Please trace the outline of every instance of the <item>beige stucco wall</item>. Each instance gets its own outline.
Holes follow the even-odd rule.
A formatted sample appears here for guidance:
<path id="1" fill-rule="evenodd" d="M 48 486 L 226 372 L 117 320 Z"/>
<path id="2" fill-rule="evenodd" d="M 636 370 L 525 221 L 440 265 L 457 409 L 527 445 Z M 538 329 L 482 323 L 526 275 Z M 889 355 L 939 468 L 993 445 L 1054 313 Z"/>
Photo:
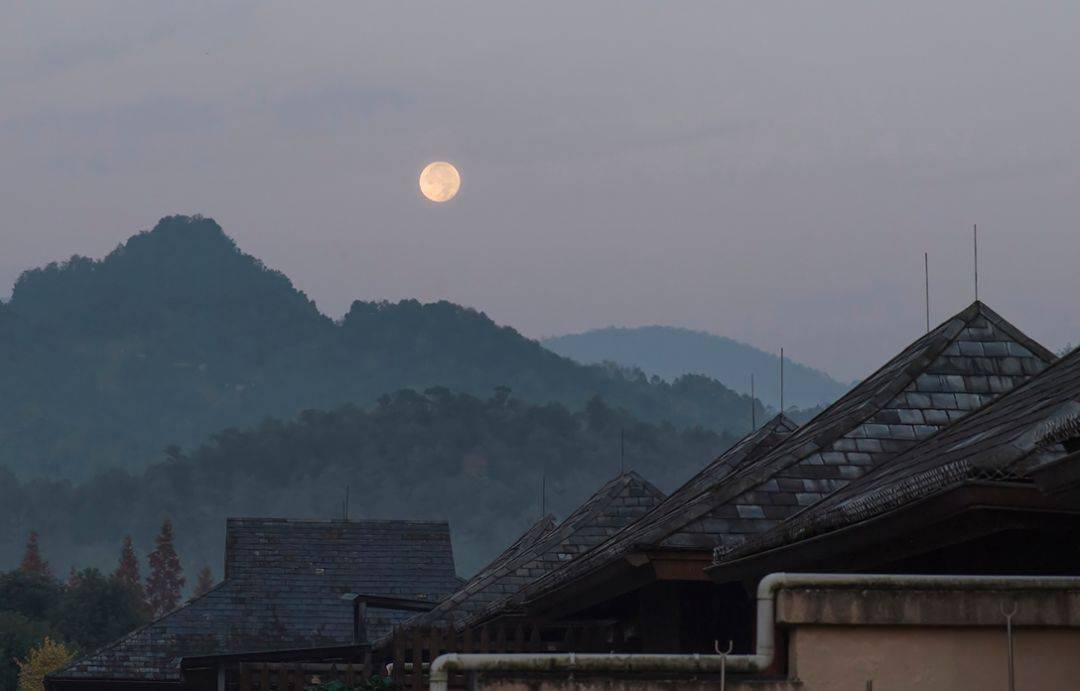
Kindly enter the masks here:
<path id="1" fill-rule="evenodd" d="M 721 687 L 719 681 L 704 682 L 685 679 L 678 680 L 618 679 L 563 679 L 530 680 L 490 679 L 478 685 L 485 691 L 720 691 Z M 758 681 L 748 684 L 730 681 L 725 686 L 724 691 L 799 691 L 803 688 L 800 684 L 781 681 Z"/>
<path id="2" fill-rule="evenodd" d="M 822 691 L 836 689 L 865 689 L 867 680 L 873 680 L 875 691 L 951 691 L 956 690 L 1007 691 L 1007 644 L 1004 626 L 997 628 L 799 626 L 792 633 L 789 652 L 790 676 L 800 681 L 806 691 Z M 1080 630 L 1068 628 L 1014 629 L 1014 658 L 1017 689 L 1025 691 L 1058 691 L 1080 688 Z"/>
<path id="3" fill-rule="evenodd" d="M 788 680 L 729 679 L 725 691 L 864 691 L 867 681 L 872 681 L 875 691 L 1007 691 L 1007 645 L 1004 627 L 837 626 L 801 625 L 790 630 Z M 1017 689 L 1024 691 L 1064 691 L 1080 688 L 1080 628 L 1025 627 L 1014 629 L 1014 655 Z M 673 690 L 700 691 L 720 689 L 716 680 L 578 677 L 549 676 L 526 679 L 509 677 L 484 679 L 479 686 L 488 691 L 634 691 Z"/>
<path id="4" fill-rule="evenodd" d="M 728 678 L 725 691 L 864 691 L 871 680 L 875 691 L 1007 691 L 1007 641 L 1002 606 L 1014 607 L 1014 656 L 1017 688 L 1021 691 L 1080 691 L 1080 591 L 1039 589 L 1002 591 L 957 588 L 933 590 L 838 588 L 788 588 L 778 594 L 776 616 L 781 642 L 786 637 L 787 665 L 779 664 L 778 680 L 756 675 Z M 716 679 L 650 679 L 642 676 L 580 675 L 547 675 L 530 678 L 508 673 L 501 678 L 492 676 L 480 683 L 481 688 L 503 691 L 636 691 L 682 689 L 701 691 L 721 688 Z"/>

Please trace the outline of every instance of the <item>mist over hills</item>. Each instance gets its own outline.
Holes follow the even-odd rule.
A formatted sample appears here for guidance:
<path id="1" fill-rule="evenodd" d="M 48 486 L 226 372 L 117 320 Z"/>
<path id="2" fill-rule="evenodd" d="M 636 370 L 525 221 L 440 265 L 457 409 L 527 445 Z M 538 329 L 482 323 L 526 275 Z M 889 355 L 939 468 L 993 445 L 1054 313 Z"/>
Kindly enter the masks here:
<path id="1" fill-rule="evenodd" d="M 329 409 L 348 404 L 366 406 L 399 389 L 423 390 L 435 386 L 486 397 L 498 387 L 509 387 L 516 398 L 537 403 L 556 402 L 578 411 L 594 395 L 644 421 L 738 433 L 749 427 L 750 399 L 705 376 L 685 376 L 667 383 L 629 368 L 577 364 L 473 310 L 445 302 L 355 302 L 340 323 L 327 317 L 281 273 L 244 254 L 212 219 L 175 215 L 161 220 L 153 230 L 138 233 L 100 261 L 79 257 L 23 273 L 0 314 L 0 463 L 20 477 L 45 476 L 82 480 L 108 468 L 140 469 L 162 458 L 165 446 L 192 447 L 224 428 L 256 424 L 267 416 L 290 419 L 306 409 Z"/>
<path id="2" fill-rule="evenodd" d="M 174 522 L 178 552 L 190 583 L 205 564 L 221 574 L 225 518 L 236 515 L 341 518 L 345 488 L 350 487 L 351 518 L 408 518 L 450 520 L 458 572 L 467 576 L 502 549 L 539 516 L 541 476 L 546 478 L 548 510 L 562 518 L 620 470 L 620 449 L 625 452 L 623 462 L 667 490 L 672 490 L 733 442 L 734 438 L 708 430 L 642 422 L 594 397 L 578 412 L 556 403 L 532 404 L 513 397 L 504 389 L 482 398 L 437 387 L 422 393 L 407 390 L 385 396 L 371 408 L 345 406 L 329 411 L 308 410 L 290 421 L 266 420 L 255 427 L 224 429 L 193 450 L 170 449 L 167 458 L 136 474 L 113 469 L 78 484 L 56 479 L 19 480 L 0 467 L 0 571 L 17 565 L 29 530 L 39 531 L 43 553 L 59 574 L 72 565 L 114 569 L 123 535 L 132 534 L 138 553 L 146 555 L 165 516 Z"/>
<path id="3" fill-rule="evenodd" d="M 670 381 L 687 374 L 700 374 L 719 381 L 728 387 L 740 391 L 748 390 L 750 373 L 754 373 L 756 398 L 771 407 L 779 407 L 779 356 L 738 341 L 706 332 L 667 326 L 648 326 L 636 328 L 609 327 L 544 339 L 540 343 L 550 350 L 583 363 L 613 362 L 623 366 L 636 368 Z M 785 406 L 813 407 L 832 402 L 849 388 L 824 372 L 785 358 L 784 378 Z"/>

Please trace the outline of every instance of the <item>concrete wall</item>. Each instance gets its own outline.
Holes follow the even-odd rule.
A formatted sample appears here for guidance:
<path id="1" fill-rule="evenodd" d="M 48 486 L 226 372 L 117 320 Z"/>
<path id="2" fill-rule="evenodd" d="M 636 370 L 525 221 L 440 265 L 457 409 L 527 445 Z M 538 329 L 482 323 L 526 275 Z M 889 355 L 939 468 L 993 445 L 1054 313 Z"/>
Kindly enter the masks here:
<path id="1" fill-rule="evenodd" d="M 725 691 L 864 691 L 871 680 L 874 691 L 1008 691 L 1007 636 L 1002 608 L 1015 609 L 1013 621 L 1016 688 L 1025 691 L 1057 691 L 1080 688 L 1080 592 L 1055 590 L 1005 591 L 952 589 L 932 590 L 887 589 L 872 590 L 838 587 L 784 589 L 777 597 L 776 622 L 786 643 L 787 658 L 779 660 L 777 678 L 728 678 Z M 520 675 L 489 676 L 477 686 L 497 691 L 644 691 L 678 689 L 701 691 L 721 688 L 717 679 L 670 679 L 612 675 L 574 676 L 564 674 L 527 677 Z"/>
<path id="2" fill-rule="evenodd" d="M 721 686 L 718 680 L 698 681 L 687 679 L 611 679 L 586 678 L 568 679 L 488 679 L 477 687 L 486 691 L 719 691 Z M 785 681 L 756 681 L 749 683 L 742 683 L 735 681 L 728 681 L 723 691 L 800 691 L 804 688 L 801 684 Z M 856 691 L 864 691 L 861 687 Z"/>
<path id="3" fill-rule="evenodd" d="M 800 625 L 790 630 L 787 680 L 728 678 L 725 691 L 864 691 L 871 680 L 875 691 L 1007 691 L 1007 641 L 1004 627 L 953 627 Z M 1018 628 L 1014 630 L 1014 656 L 1016 688 L 1025 691 L 1060 691 L 1080 688 L 1080 628 Z M 477 686 L 490 691 L 695 691 L 715 691 L 721 687 L 717 679 L 672 679 L 633 677 L 593 677 L 578 675 L 574 677 L 488 678 Z"/>
<path id="4" fill-rule="evenodd" d="M 841 689 L 864 690 L 869 679 L 875 690 L 886 691 L 1007 690 L 1007 645 L 1004 627 L 995 628 L 799 626 L 792 633 L 789 650 L 789 677 L 798 680 L 806 691 Z M 1014 629 L 1014 656 L 1016 688 L 1026 691 L 1055 691 L 1080 688 L 1080 630 L 1064 628 Z"/>

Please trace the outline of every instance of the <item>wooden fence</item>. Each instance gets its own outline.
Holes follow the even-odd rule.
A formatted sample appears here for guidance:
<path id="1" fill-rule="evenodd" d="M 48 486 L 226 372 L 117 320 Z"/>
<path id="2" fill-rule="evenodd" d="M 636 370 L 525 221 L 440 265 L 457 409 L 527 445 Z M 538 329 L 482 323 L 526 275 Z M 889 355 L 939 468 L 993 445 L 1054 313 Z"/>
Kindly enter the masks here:
<path id="1" fill-rule="evenodd" d="M 498 624 L 458 630 L 451 624 L 441 627 L 417 627 L 395 630 L 391 643 L 392 661 L 388 671 L 395 687 L 417 691 L 427 688 L 429 663 L 443 653 L 505 653 L 573 651 L 578 652 L 609 652 L 622 649 L 621 629 L 609 622 L 591 622 L 587 623 L 540 626 L 532 624 Z M 464 675 L 453 675 L 450 680 L 451 687 L 465 688 L 468 682 Z"/>
<path id="2" fill-rule="evenodd" d="M 364 662 L 357 664 L 349 662 L 316 663 L 308 662 L 251 662 L 241 663 L 237 672 L 238 687 L 240 691 L 304 691 L 331 682 L 341 682 L 351 689 L 361 685 L 369 679 L 374 673 L 383 674 L 383 670 L 375 670 L 369 656 Z"/>
<path id="3" fill-rule="evenodd" d="M 244 661 L 229 670 L 227 688 L 242 691 L 305 691 L 333 682 L 341 682 L 351 689 L 363 686 L 373 675 L 388 676 L 394 688 L 404 691 L 420 691 L 427 688 L 429 664 L 441 654 L 449 652 L 466 653 L 579 652 L 607 652 L 623 650 L 622 630 L 612 622 L 581 622 L 573 624 L 539 625 L 528 623 L 495 624 L 460 630 L 453 625 L 398 628 L 382 651 L 365 650 L 362 657 L 338 657 L 329 661 Z M 466 688 L 468 680 L 465 675 L 455 674 L 450 679 L 451 687 Z"/>

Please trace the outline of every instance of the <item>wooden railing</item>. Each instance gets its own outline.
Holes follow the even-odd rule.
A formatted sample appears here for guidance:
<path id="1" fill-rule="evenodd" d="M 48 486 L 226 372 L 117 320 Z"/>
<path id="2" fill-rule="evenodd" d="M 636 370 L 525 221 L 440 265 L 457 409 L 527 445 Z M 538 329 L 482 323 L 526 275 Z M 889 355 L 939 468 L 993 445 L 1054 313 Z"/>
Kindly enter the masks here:
<path id="1" fill-rule="evenodd" d="M 252 662 L 240 663 L 238 672 L 239 691 L 304 691 L 331 682 L 341 682 L 351 689 L 364 683 L 376 672 L 382 674 L 384 670 L 374 670 L 369 656 L 364 662 L 357 664 L 352 663 L 272 662 Z"/>
<path id="2" fill-rule="evenodd" d="M 417 691 L 427 687 L 427 672 L 431 661 L 445 652 L 476 653 L 553 652 L 564 651 L 587 652 L 608 652 L 622 649 L 621 629 L 609 622 L 588 622 L 590 623 L 550 625 L 518 624 L 497 624 L 458 630 L 451 624 L 441 627 L 415 627 L 395 630 L 391 644 L 392 664 L 387 666 L 389 674 L 395 687 Z M 450 679 L 451 687 L 466 688 L 468 679 L 459 675 Z"/>
<path id="3" fill-rule="evenodd" d="M 397 629 L 381 650 L 357 649 L 351 652 L 336 651 L 316 662 L 311 657 L 288 660 L 284 651 L 280 654 L 266 653 L 262 659 L 249 659 L 229 664 L 226 687 L 231 691 L 308 691 L 333 682 L 340 682 L 350 689 L 363 688 L 373 676 L 384 677 L 395 688 L 404 691 L 420 691 L 427 688 L 429 664 L 441 654 L 449 652 L 469 653 L 562 652 L 607 652 L 623 650 L 622 629 L 610 621 L 551 625 L 540 625 L 529 623 L 503 623 L 460 629 L 449 623 L 443 626 L 422 626 Z M 463 675 L 453 675 L 450 680 L 451 687 L 466 688 L 469 680 Z"/>

